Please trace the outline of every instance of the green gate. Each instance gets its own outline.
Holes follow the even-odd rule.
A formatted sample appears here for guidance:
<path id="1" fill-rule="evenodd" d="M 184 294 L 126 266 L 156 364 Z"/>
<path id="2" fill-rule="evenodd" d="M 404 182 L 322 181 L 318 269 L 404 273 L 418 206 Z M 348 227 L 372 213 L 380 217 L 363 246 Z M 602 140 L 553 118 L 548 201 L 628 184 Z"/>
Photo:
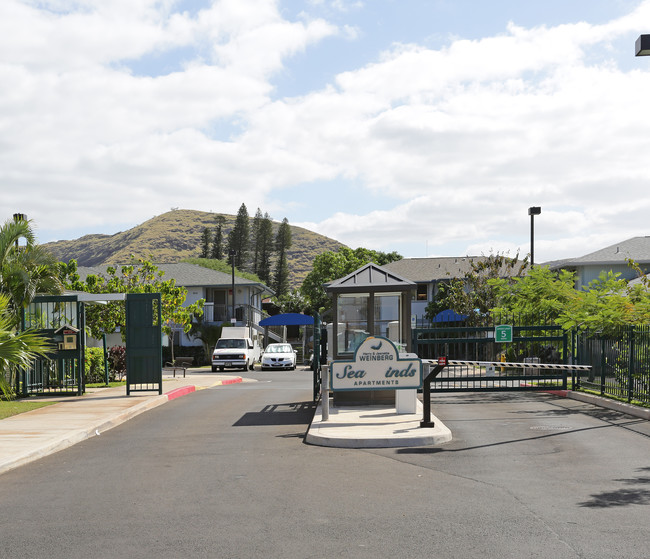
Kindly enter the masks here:
<path id="1" fill-rule="evenodd" d="M 84 364 L 85 352 L 84 319 L 85 315 L 83 303 L 79 302 L 76 295 L 57 295 L 55 296 L 37 296 L 23 312 L 22 329 L 31 329 L 50 340 L 52 350 L 46 357 L 37 357 L 29 366 L 18 370 L 12 383 L 17 394 L 24 396 L 47 393 L 69 393 L 80 395 L 84 392 Z"/>
<path id="2" fill-rule="evenodd" d="M 147 294 L 126 294 L 126 338 L 127 396 L 132 392 L 157 390 L 162 395 L 162 355 L 161 316 L 161 297 L 159 293 Z"/>
<path id="3" fill-rule="evenodd" d="M 510 324 L 487 324 L 475 326 L 458 326 L 447 324 L 432 328 L 416 328 L 412 330 L 412 347 L 420 359 L 436 360 L 447 357 L 449 365 L 441 369 L 431 379 L 430 388 L 431 392 L 537 390 L 553 388 L 567 389 L 567 374 L 570 369 L 566 364 L 568 356 L 568 338 L 562 327 L 550 324 L 524 325 L 512 324 L 516 321 L 512 319 Z"/>

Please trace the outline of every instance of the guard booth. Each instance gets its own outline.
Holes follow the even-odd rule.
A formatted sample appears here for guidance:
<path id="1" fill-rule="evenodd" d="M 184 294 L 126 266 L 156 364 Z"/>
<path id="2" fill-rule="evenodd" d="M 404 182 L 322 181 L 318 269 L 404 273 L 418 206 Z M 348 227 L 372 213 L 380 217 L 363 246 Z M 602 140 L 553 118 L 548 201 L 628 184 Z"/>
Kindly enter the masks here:
<path id="1" fill-rule="evenodd" d="M 80 395 L 84 393 L 85 347 L 85 305 L 118 302 L 125 304 L 126 320 L 127 395 L 134 391 L 156 390 L 162 392 L 161 298 L 159 293 L 135 294 L 101 294 L 78 293 L 69 295 L 37 296 L 23 313 L 22 330 L 34 330 L 50 340 L 51 351 L 47 356 L 35 359 L 30 367 L 19 369 L 12 383 L 16 393 L 23 396 L 42 393 L 69 393 Z"/>
<path id="2" fill-rule="evenodd" d="M 326 285 L 325 290 L 332 300 L 333 311 L 331 329 L 328 333 L 328 360 L 352 360 L 357 350 L 368 337 L 375 336 L 388 338 L 400 353 L 411 353 L 411 302 L 417 285 L 373 263 L 369 263 L 343 278 L 338 279 Z M 349 391 L 334 392 L 333 405 L 366 404 L 395 405 L 395 390 L 355 390 Z"/>

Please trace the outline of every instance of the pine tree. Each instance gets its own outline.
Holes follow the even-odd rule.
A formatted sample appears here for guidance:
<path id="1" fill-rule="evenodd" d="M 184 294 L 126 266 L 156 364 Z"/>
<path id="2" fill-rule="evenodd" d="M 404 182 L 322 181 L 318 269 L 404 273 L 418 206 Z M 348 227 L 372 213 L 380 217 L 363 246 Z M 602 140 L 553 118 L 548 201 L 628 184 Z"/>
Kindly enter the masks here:
<path id="1" fill-rule="evenodd" d="M 225 219 L 223 215 L 218 215 L 216 219 L 216 225 L 214 233 L 212 247 L 210 257 L 214 259 L 222 260 L 224 255 L 223 253 L 224 249 L 223 244 L 223 228 L 225 223 Z"/>
<path id="2" fill-rule="evenodd" d="M 268 286 L 271 280 L 271 262 L 274 251 L 273 224 L 270 216 L 267 212 L 260 223 L 258 234 L 258 241 L 257 241 L 259 253 L 258 258 L 258 267 L 257 276 Z"/>
<path id="3" fill-rule="evenodd" d="M 278 298 L 282 296 L 289 291 L 289 281 L 288 283 L 289 273 L 287 259 L 287 252 L 290 247 L 292 242 L 291 237 L 291 230 L 287 219 L 285 216 L 278 230 L 275 243 L 277 256 L 276 268 L 274 278 L 274 289 Z"/>
<path id="4" fill-rule="evenodd" d="M 208 228 L 204 228 L 201 239 L 201 249 L 200 258 L 209 258 L 210 254 L 210 248 L 211 236 L 210 232 Z"/>
<path id="5" fill-rule="evenodd" d="M 236 252 L 235 261 L 235 266 L 240 270 L 244 270 L 248 262 L 250 229 L 249 220 L 249 215 L 245 204 L 243 202 L 238 212 L 233 229 L 230 232 L 228 236 L 228 248 L 229 252 L 233 250 Z"/>
<path id="6" fill-rule="evenodd" d="M 254 274 L 259 275 L 260 240 L 259 235 L 261 223 L 263 219 L 262 213 L 259 207 L 258 207 L 252 223 L 251 230 L 250 248 L 252 255 L 251 270 Z"/>

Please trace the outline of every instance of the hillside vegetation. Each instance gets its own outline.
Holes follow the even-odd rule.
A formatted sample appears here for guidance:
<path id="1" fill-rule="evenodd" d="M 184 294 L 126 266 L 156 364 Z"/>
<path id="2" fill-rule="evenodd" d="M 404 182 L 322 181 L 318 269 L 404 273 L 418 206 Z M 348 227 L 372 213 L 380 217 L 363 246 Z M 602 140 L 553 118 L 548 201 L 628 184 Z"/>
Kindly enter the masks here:
<path id="1" fill-rule="evenodd" d="M 154 263 L 172 263 L 198 257 L 201 251 L 201 238 L 204 228 L 215 229 L 217 213 L 204 212 L 192 210 L 172 210 L 149 220 L 129 230 L 111 235 L 87 235 L 75 240 L 58 241 L 43 245 L 58 259 L 65 262 L 74 259 L 82 266 L 116 265 L 129 263 L 132 255 L 150 260 Z M 300 227 L 291 225 L 292 245 L 287 254 L 290 273 L 290 287 L 298 287 L 311 269 L 314 258 L 324 252 L 337 250 L 342 244 L 335 240 Z M 222 214 L 225 219 L 224 236 L 225 238 L 234 225 L 236 215 Z M 280 222 L 274 222 L 274 235 L 279 227 Z"/>

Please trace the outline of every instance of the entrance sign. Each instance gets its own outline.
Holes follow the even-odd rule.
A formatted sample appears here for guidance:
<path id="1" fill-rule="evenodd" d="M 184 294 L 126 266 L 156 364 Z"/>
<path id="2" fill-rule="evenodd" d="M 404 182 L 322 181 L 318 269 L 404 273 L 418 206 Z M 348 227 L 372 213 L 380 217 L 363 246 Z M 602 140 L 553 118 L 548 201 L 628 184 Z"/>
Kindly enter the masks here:
<path id="1" fill-rule="evenodd" d="M 423 383 L 422 370 L 422 363 L 420 359 L 411 357 L 401 359 L 396 347 L 392 341 L 384 337 L 367 337 L 355 352 L 354 360 L 348 361 L 333 361 L 330 368 L 332 390 L 337 391 L 393 389 L 414 389 L 421 388 Z"/>
<path id="2" fill-rule="evenodd" d="M 495 327 L 495 342 L 502 342 L 507 343 L 513 341 L 513 329 L 511 325 L 501 325 Z"/>

